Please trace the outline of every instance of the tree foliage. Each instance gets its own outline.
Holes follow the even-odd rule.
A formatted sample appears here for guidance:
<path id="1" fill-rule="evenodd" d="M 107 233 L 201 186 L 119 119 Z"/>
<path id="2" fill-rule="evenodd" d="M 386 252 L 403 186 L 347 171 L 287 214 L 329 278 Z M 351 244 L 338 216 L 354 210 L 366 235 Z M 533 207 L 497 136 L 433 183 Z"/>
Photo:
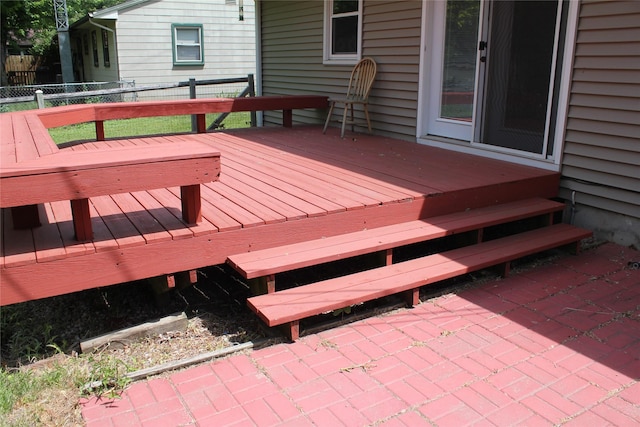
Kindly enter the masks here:
<path id="1" fill-rule="evenodd" d="M 19 39 L 31 38 L 33 44 L 32 53 L 40 56 L 50 49 L 54 41 L 56 33 L 56 26 L 54 6 L 54 0 L 1 0 L 0 4 L 1 8 L 0 15 L 0 23 L 2 42 L 2 46 L 16 44 Z M 69 22 L 72 23 L 89 13 L 103 8 L 113 6 L 123 2 L 123 0 L 67 0 L 67 7 Z"/>

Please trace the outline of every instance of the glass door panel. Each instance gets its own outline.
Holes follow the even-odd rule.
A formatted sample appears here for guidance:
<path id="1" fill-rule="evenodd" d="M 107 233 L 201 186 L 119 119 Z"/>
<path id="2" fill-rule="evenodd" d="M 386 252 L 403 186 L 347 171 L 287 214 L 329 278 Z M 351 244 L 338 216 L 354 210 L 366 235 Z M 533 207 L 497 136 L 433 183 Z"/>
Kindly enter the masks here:
<path id="1" fill-rule="evenodd" d="M 491 30 L 488 43 L 489 49 L 486 74 L 487 81 L 484 105 L 484 119 L 482 137 L 482 143 L 539 154 L 543 153 L 549 102 L 549 95 L 552 91 L 553 83 L 552 79 L 558 2 L 553 1 L 497 1 L 492 3 Z"/>
<path id="2" fill-rule="evenodd" d="M 476 73 L 476 67 L 478 43 L 478 29 L 480 9 L 480 0 L 466 0 L 462 1 L 447 1 L 445 25 L 444 53 L 439 114 L 440 118 L 472 122 L 473 108 Z"/>

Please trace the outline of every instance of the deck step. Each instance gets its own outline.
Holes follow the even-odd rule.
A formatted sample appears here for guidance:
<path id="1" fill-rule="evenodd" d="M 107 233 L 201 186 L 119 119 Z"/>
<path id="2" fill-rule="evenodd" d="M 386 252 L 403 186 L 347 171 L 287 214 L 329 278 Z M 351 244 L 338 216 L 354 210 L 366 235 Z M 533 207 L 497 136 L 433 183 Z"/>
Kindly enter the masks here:
<path id="1" fill-rule="evenodd" d="M 299 337 L 299 320 L 329 311 L 403 292 L 408 296 L 409 305 L 418 304 L 419 287 L 497 265 L 507 265 L 510 261 L 550 249 L 579 242 L 593 234 L 589 231 L 566 224 L 558 224 L 486 242 L 387 266 L 268 294 L 252 297 L 247 300 L 248 306 L 269 326 L 288 325 L 287 332 L 292 341 Z"/>
<path id="2" fill-rule="evenodd" d="M 267 292 L 275 292 L 275 274 L 356 256 L 393 249 L 402 246 L 447 236 L 473 231 L 500 224 L 538 216 L 549 215 L 545 225 L 551 224 L 553 213 L 563 210 L 564 204 L 541 198 L 533 198 L 424 219 L 320 239 L 229 256 L 227 262 L 246 279 L 267 278 Z M 478 240 L 483 239 L 480 233 Z"/>

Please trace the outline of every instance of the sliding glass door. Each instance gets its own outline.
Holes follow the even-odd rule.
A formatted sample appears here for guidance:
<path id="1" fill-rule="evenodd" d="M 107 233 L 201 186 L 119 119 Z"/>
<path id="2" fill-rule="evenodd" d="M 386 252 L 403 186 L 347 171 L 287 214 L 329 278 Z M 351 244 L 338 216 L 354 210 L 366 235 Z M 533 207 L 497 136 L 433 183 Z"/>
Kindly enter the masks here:
<path id="1" fill-rule="evenodd" d="M 433 5 L 431 70 L 427 125 L 428 134 L 462 141 L 499 150 L 520 152 L 544 158 L 552 147 L 559 71 L 558 58 L 561 53 L 566 14 L 564 1 L 464 0 L 450 0 L 445 2 L 437 2 Z"/>

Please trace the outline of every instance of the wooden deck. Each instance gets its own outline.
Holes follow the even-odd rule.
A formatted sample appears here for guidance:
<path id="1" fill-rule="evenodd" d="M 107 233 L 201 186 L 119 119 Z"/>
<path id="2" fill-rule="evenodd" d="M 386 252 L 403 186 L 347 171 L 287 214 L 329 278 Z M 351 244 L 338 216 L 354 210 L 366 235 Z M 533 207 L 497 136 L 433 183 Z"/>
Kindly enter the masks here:
<path id="1" fill-rule="evenodd" d="M 24 230 L 14 230 L 10 210 L 2 209 L 2 285 L 0 301 L 2 305 L 195 269 L 223 263 L 229 255 L 312 239 L 532 197 L 555 197 L 560 174 L 547 171 L 376 136 L 347 134 L 345 139 L 339 138 L 339 129 L 331 129 L 323 136 L 321 127 L 296 127 L 292 128 L 263 128 L 200 134 L 178 135 L 94 142 L 70 147 L 62 150 L 90 150 L 105 146 L 168 144 L 186 140 L 203 142 L 221 153 L 221 174 L 218 181 L 201 185 L 202 203 L 202 222 L 188 226 L 182 219 L 179 187 L 89 198 L 94 237 L 91 242 L 75 241 L 69 202 L 56 202 L 40 205 L 41 227 Z"/>

